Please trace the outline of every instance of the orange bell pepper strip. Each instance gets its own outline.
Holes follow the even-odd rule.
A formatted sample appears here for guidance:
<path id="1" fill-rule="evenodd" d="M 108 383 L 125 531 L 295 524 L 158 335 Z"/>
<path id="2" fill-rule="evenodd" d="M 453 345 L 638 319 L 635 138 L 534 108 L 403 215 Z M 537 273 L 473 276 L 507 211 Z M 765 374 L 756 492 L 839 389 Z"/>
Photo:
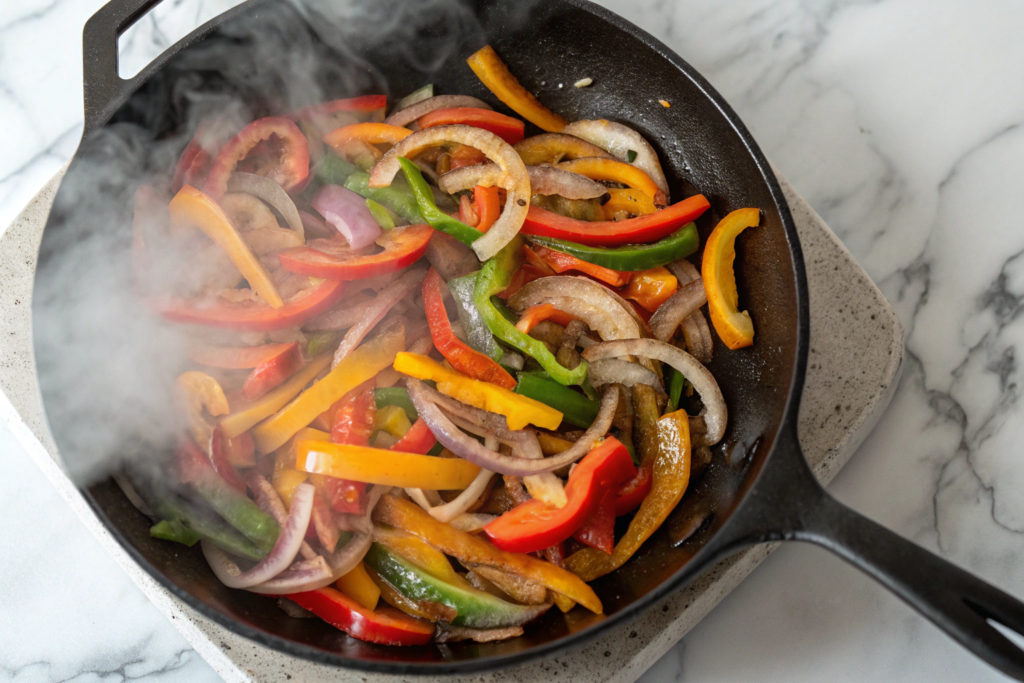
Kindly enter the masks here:
<path id="1" fill-rule="evenodd" d="M 434 456 L 406 453 L 370 447 L 308 440 L 296 443 L 296 469 L 303 472 L 380 485 L 439 490 L 462 490 L 469 486 L 481 470 L 478 466 L 460 458 L 441 458 Z"/>
<path id="2" fill-rule="evenodd" d="M 227 438 L 237 437 L 280 409 L 296 396 L 322 371 L 329 366 L 333 354 L 327 353 L 311 360 L 306 365 L 278 387 L 272 390 L 253 403 L 241 407 L 237 406 L 235 412 L 222 418 L 220 424 Z"/>
<path id="3" fill-rule="evenodd" d="M 581 260 L 569 254 L 548 248 L 538 244 L 531 247 L 524 247 L 524 250 L 531 251 L 541 260 L 557 273 L 562 273 L 573 270 L 584 273 L 609 285 L 616 288 L 624 286 L 630 282 L 633 273 L 617 271 Z"/>
<path id="4" fill-rule="evenodd" d="M 661 525 L 678 504 L 686 490 L 689 481 L 691 458 L 691 445 L 688 416 L 683 409 L 660 417 L 658 421 L 658 452 L 653 468 L 651 489 L 641 504 L 626 533 L 619 541 L 610 555 L 594 548 L 585 548 L 566 558 L 565 567 L 582 579 L 589 582 L 622 566 Z"/>
<path id="5" fill-rule="evenodd" d="M 422 287 L 423 302 L 432 340 L 435 347 L 454 368 L 472 378 L 490 382 L 512 391 L 516 385 L 516 380 L 494 360 L 470 347 L 455 336 L 444 305 L 442 293 L 443 280 L 434 268 L 430 268 Z"/>
<path id="6" fill-rule="evenodd" d="M 567 125 L 567 121 L 562 117 L 550 111 L 539 102 L 535 96 L 524 88 L 510 71 L 491 46 L 487 45 L 469 57 L 466 61 L 482 83 L 500 100 L 514 111 L 542 129 L 551 132 L 559 132 Z"/>
<path id="7" fill-rule="evenodd" d="M 402 352 L 395 357 L 394 368 L 400 372 L 418 379 L 435 381 L 440 392 L 455 399 L 484 410 L 504 415 L 510 429 L 517 430 L 531 424 L 550 430 L 557 429 L 562 420 L 562 413 L 538 401 L 515 393 L 498 385 L 473 379 L 455 370 L 450 370 L 427 356 Z"/>
<path id="8" fill-rule="evenodd" d="M 486 232 L 494 223 L 498 218 L 500 214 L 501 208 L 499 197 L 499 188 L 495 187 L 474 186 L 474 207 L 478 216 L 478 222 L 475 227 L 482 232 Z"/>
<path id="9" fill-rule="evenodd" d="M 337 589 L 367 610 L 374 610 L 380 598 L 381 591 L 369 576 L 363 563 L 359 562 L 354 568 L 335 582 Z"/>
<path id="10" fill-rule="evenodd" d="M 729 348 L 734 350 L 753 345 L 754 327 L 748 311 L 738 311 L 738 294 L 734 268 L 736 238 L 745 228 L 758 226 L 761 211 L 752 207 L 731 212 L 718 223 L 705 245 L 702 267 L 702 276 L 706 290 L 711 321 L 718 335 Z"/>
<path id="11" fill-rule="evenodd" d="M 227 215 L 214 200 L 202 192 L 186 184 L 170 202 L 171 225 L 181 228 L 196 225 L 212 240 L 224 250 L 255 292 L 265 302 L 273 308 L 281 308 L 284 304 L 269 274 L 243 240 Z"/>
<path id="12" fill-rule="evenodd" d="M 482 538 L 458 530 L 448 524 L 437 521 L 415 503 L 389 495 L 384 495 L 374 509 L 373 518 L 375 522 L 392 526 L 418 536 L 447 555 L 457 558 L 460 562 L 485 565 L 538 582 L 554 592 L 573 600 L 595 613 L 600 614 L 603 610 L 602 604 L 593 589 L 571 573 L 549 562 L 524 554 L 501 551 Z"/>
<path id="13" fill-rule="evenodd" d="M 628 286 L 622 293 L 623 297 L 634 300 L 649 312 L 653 312 L 678 290 L 678 279 L 663 266 L 660 266 L 633 274 Z"/>
<path id="14" fill-rule="evenodd" d="M 614 159 L 598 158 L 585 158 L 560 162 L 557 167 L 564 170 L 583 175 L 594 180 L 622 183 L 646 195 L 657 206 L 665 206 L 667 201 L 664 193 L 652 179 L 642 170 L 631 164 Z"/>
<path id="15" fill-rule="evenodd" d="M 516 325 L 517 329 L 527 335 L 536 325 L 544 320 L 551 320 L 556 323 L 563 326 L 567 326 L 574 318 L 568 314 L 555 308 L 553 304 L 549 303 L 543 303 L 531 307 L 525 310 L 521 315 Z"/>
<path id="16" fill-rule="evenodd" d="M 651 197 L 644 193 L 631 188 L 609 188 L 608 192 L 610 196 L 609 200 L 601 207 L 606 220 L 614 220 L 617 214 L 624 213 L 639 216 L 654 213 L 657 209 Z"/>
<path id="17" fill-rule="evenodd" d="M 286 406 L 254 428 L 253 435 L 258 452 L 263 454 L 270 453 L 286 443 L 294 434 L 311 423 L 321 414 L 352 389 L 372 378 L 380 371 L 392 364 L 396 354 L 405 348 L 404 326 L 397 326 L 394 330 L 375 337 L 356 349 L 327 375 Z"/>
<path id="18" fill-rule="evenodd" d="M 348 125 L 333 130 L 322 137 L 322 141 L 340 154 L 346 143 L 355 139 L 371 144 L 395 144 L 413 133 L 407 128 L 381 123 L 368 122 Z"/>

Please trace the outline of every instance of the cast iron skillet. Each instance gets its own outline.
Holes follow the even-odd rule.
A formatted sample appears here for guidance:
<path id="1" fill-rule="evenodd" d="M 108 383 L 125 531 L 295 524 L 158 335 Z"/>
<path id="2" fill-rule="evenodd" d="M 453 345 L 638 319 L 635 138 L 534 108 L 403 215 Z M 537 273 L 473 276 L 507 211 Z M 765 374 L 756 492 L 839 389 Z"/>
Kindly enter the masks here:
<path id="1" fill-rule="evenodd" d="M 52 431 L 66 460 L 77 456 L 78 435 L 63 414 L 67 394 L 94 391 L 90 376 L 64 376 L 48 360 L 66 344 L 46 306 L 67 293 L 47 289 L 58 270 L 69 267 L 94 230 L 127 230 L 125 217 L 81 190 L 91 188 L 127 208 L 136 180 L 156 165 L 164 169 L 173 158 L 147 157 L 146 143 L 178 135 L 175 155 L 191 134 L 197 102 L 227 91 L 246 103 L 254 116 L 286 111 L 311 101 L 295 101 L 295 80 L 315 82 L 322 100 L 380 91 L 399 97 L 430 81 L 443 93 L 467 93 L 498 104 L 464 65 L 465 55 L 490 41 L 518 77 L 550 107 L 571 119 L 612 117 L 638 127 L 658 149 L 677 197 L 700 190 L 714 206 L 699 226 L 704 239 L 717 218 L 738 207 L 755 206 L 764 210 L 761 226 L 744 234 L 737 266 L 743 304 L 751 311 L 759 335 L 755 347 L 739 352 L 717 349 L 713 369 L 730 407 L 730 426 L 710 468 L 678 511 L 623 569 L 594 583 L 607 611 L 603 619 L 577 609 L 565 617 L 555 610 L 517 639 L 484 645 L 457 643 L 447 647 L 385 648 L 356 641 L 320 621 L 289 619 L 268 599 L 221 586 L 197 550 L 149 538 L 149 523 L 108 479 L 83 491 L 98 515 L 139 564 L 190 606 L 230 629 L 263 645 L 324 664 L 390 673 L 464 673 L 501 668 L 557 654 L 627 620 L 738 549 L 764 542 L 796 539 L 824 546 L 875 578 L 970 650 L 1005 673 L 1024 681 L 1024 654 L 988 623 L 993 620 L 1019 632 L 1024 630 L 1024 606 L 1012 597 L 839 504 L 818 485 L 801 452 L 795 431 L 808 349 L 808 302 L 801 250 L 789 210 L 768 163 L 734 112 L 699 74 L 664 45 L 617 16 L 583 0 L 556 0 L 541 3 L 452 1 L 445 3 L 380 0 L 362 5 L 374 17 L 335 23 L 331 0 L 253 0 L 195 31 L 130 81 L 117 76 L 117 37 L 159 0 L 113 0 L 89 21 L 84 32 L 86 133 L 58 195 L 42 241 L 34 302 L 35 340 L 43 397 Z M 407 31 L 403 39 L 381 41 L 378 31 L 403 8 L 412 13 L 387 30 Z M 133 130 L 122 147 L 113 147 L 103 131 Z M 122 180 L 104 178 L 96 164 L 127 170 Z M 570 84 L 586 75 L 596 79 L 592 88 L 576 89 Z M 96 357 L 96 368 L 108 367 L 112 359 Z M 693 519 L 709 520 L 694 534 Z M 658 98 L 670 101 L 670 110 L 657 105 Z M 183 89 L 203 97 L 182 97 Z"/>

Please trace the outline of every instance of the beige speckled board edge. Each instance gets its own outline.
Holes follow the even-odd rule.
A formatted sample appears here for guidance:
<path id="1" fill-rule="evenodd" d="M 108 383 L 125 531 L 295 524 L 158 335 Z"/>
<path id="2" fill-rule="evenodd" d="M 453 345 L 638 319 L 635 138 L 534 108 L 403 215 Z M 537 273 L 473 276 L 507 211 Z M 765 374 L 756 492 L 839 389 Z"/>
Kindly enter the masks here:
<path id="1" fill-rule="evenodd" d="M 811 317 L 811 350 L 799 424 L 800 442 L 818 478 L 828 483 L 870 431 L 892 396 L 900 375 L 903 352 L 903 332 L 895 313 L 875 285 L 812 208 L 780 177 L 801 238 L 809 282 Z M 201 616 L 175 598 L 133 562 L 127 554 L 106 531 L 62 469 L 41 410 L 31 342 L 31 293 L 39 241 L 64 170 L 48 183 L 0 238 L 0 381 L 0 417 L 106 550 L 214 669 L 227 681 L 349 680 L 367 683 L 396 683 L 403 680 L 438 683 L 440 678 L 383 676 L 314 665 L 249 642 Z M 636 619 L 591 644 L 560 657 L 501 672 L 472 676 L 472 681 L 531 682 L 558 673 L 573 680 L 614 683 L 631 683 L 677 642 L 772 551 L 770 546 L 759 546 L 743 552 L 713 567 L 690 585 L 652 607 Z M 851 368 L 865 371 L 854 379 Z"/>

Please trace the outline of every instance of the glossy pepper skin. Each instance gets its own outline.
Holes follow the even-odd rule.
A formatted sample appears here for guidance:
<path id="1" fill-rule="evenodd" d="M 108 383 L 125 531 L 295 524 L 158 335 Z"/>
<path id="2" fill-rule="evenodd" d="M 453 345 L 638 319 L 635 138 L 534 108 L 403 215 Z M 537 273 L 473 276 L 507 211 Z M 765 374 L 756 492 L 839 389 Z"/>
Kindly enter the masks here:
<path id="1" fill-rule="evenodd" d="M 580 393 L 551 379 L 543 371 L 535 372 L 517 372 L 518 382 L 515 388 L 515 392 L 541 402 L 561 412 L 564 421 L 574 426 L 586 429 L 593 423 L 599 410 L 599 402 L 591 399 Z"/>
<path id="2" fill-rule="evenodd" d="M 493 383 L 506 389 L 514 389 L 516 384 L 512 376 L 493 360 L 487 356 L 471 348 L 455 336 L 444 305 L 442 291 L 444 283 L 439 274 L 431 267 L 423 283 L 422 290 L 425 311 L 433 343 L 435 347 L 455 369 L 473 378 Z"/>
<path id="3" fill-rule="evenodd" d="M 301 472 L 389 486 L 443 490 L 463 490 L 479 475 L 480 467 L 459 458 L 439 458 L 432 456 L 368 447 L 304 440 L 296 444 L 296 469 Z"/>
<path id="4" fill-rule="evenodd" d="M 618 271 L 640 271 L 666 265 L 695 253 L 699 245 L 699 236 L 694 223 L 690 222 L 670 235 L 650 244 L 629 244 L 617 247 L 607 247 L 593 246 L 545 236 L 529 236 L 529 241 L 573 256 L 583 261 Z"/>
<path id="5" fill-rule="evenodd" d="M 456 626 L 483 629 L 522 625 L 538 617 L 550 608 L 550 604 L 534 606 L 518 605 L 500 599 L 486 592 L 466 586 L 458 586 L 444 581 L 406 560 L 378 543 L 373 543 L 363 561 L 405 597 L 413 601 L 440 604 L 454 611 L 456 615 L 450 622 Z"/>
<path id="6" fill-rule="evenodd" d="M 655 268 L 635 273 L 626 288 L 621 294 L 625 298 L 634 301 L 649 313 L 652 313 L 678 290 L 678 280 L 663 265 Z"/>
<path id="7" fill-rule="evenodd" d="M 378 203 L 400 216 L 412 224 L 423 224 L 427 222 L 421 212 L 416 197 L 410 189 L 393 183 L 390 187 L 370 188 L 368 184 L 370 175 L 357 169 L 346 177 L 343 184 L 346 188 Z"/>
<path id="8" fill-rule="evenodd" d="M 385 645 L 401 646 L 426 645 L 431 639 L 435 628 L 433 623 L 408 616 L 390 607 L 380 607 L 375 610 L 369 610 L 334 588 L 322 588 L 316 590 L 284 596 L 351 636 L 360 640 Z"/>
<path id="9" fill-rule="evenodd" d="M 565 217 L 532 205 L 520 232 L 524 235 L 556 238 L 593 246 L 615 247 L 633 243 L 646 243 L 663 239 L 699 217 L 711 206 L 703 195 L 695 195 L 654 213 L 620 221 L 608 221 L 588 222 Z"/>
<path id="10" fill-rule="evenodd" d="M 266 117 L 252 122 L 221 148 L 206 179 L 205 191 L 218 200 L 225 194 L 230 176 L 255 152 L 259 152 L 258 167 L 250 171 L 270 178 L 279 184 L 287 191 L 295 189 L 305 181 L 309 172 L 309 147 L 306 137 L 293 121 L 282 117 Z M 277 155 L 269 166 L 262 157 Z M 280 143 L 272 148 L 269 144 L 272 138 L 276 138 Z"/>
<path id="11" fill-rule="evenodd" d="M 513 145 L 523 140 L 525 127 L 523 122 L 495 111 L 468 107 L 440 108 L 421 117 L 417 122 L 421 129 L 434 126 L 460 124 L 480 128 L 491 132 L 500 137 L 509 144 Z"/>
<path id="12" fill-rule="evenodd" d="M 403 173 L 417 203 L 419 211 L 427 223 L 433 228 L 447 234 L 469 246 L 484 233 L 446 214 L 437 207 L 431 191 L 420 170 L 410 161 L 403 157 L 398 157 Z"/>
<path id="13" fill-rule="evenodd" d="M 387 230 L 376 242 L 384 251 L 375 254 L 336 256 L 311 247 L 299 246 L 279 253 L 282 267 L 289 271 L 315 277 L 336 280 L 356 280 L 399 271 L 419 260 L 427 250 L 433 229 L 426 225 L 414 225 Z"/>
<path id="14" fill-rule="evenodd" d="M 707 294 L 708 306 L 712 324 L 721 339 L 730 349 L 735 350 L 754 344 L 754 326 L 748 311 L 738 311 L 738 293 L 734 270 L 735 242 L 739 234 L 748 227 L 756 227 L 760 221 L 760 210 L 752 208 L 734 210 L 720 221 L 713 231 L 705 246 L 701 272 Z"/>
<path id="15" fill-rule="evenodd" d="M 554 132 L 560 131 L 568 124 L 564 118 L 550 111 L 539 102 L 535 96 L 524 88 L 510 71 L 491 46 L 487 45 L 469 57 L 466 61 L 482 83 L 504 103 L 516 112 L 545 131 Z"/>
<path id="16" fill-rule="evenodd" d="M 577 368 L 571 370 L 558 363 L 554 355 L 539 341 L 519 331 L 512 322 L 506 319 L 492 301 L 491 297 L 503 291 L 509 286 L 513 274 L 520 264 L 520 253 L 523 242 L 522 238 L 517 236 L 494 257 L 487 261 L 477 275 L 474 293 L 474 302 L 478 311 L 492 333 L 500 339 L 537 360 L 553 379 L 564 385 L 582 384 L 587 375 L 587 363 L 582 361 Z"/>
<path id="17" fill-rule="evenodd" d="M 562 273 L 572 270 L 584 273 L 613 287 L 622 287 L 630 283 L 631 273 L 618 271 L 582 260 L 570 254 L 548 248 L 539 244 L 535 244 L 532 249 L 524 245 L 524 250 L 532 251 L 537 257 L 557 273 Z"/>
<path id="18" fill-rule="evenodd" d="M 266 552 L 258 548 L 234 528 L 207 512 L 196 507 L 192 503 L 178 497 L 166 495 L 152 504 L 153 509 L 164 521 L 150 529 L 151 536 L 162 539 L 188 543 L 189 538 L 188 534 L 182 535 L 182 529 L 210 542 L 233 555 L 257 562 L 266 556 Z M 166 521 L 167 526 L 160 526 Z"/>
<path id="19" fill-rule="evenodd" d="M 609 437 L 587 454 L 571 472 L 565 490 L 568 503 L 562 508 L 553 508 L 536 499 L 530 499 L 497 518 L 484 527 L 484 532 L 496 546 L 506 551 L 527 553 L 542 550 L 567 539 L 582 526 L 597 505 L 601 503 L 609 489 L 616 489 L 623 482 L 635 476 L 635 469 L 626 448 L 614 437 Z"/>
<path id="20" fill-rule="evenodd" d="M 244 383 L 241 393 L 243 398 L 247 401 L 255 401 L 282 383 L 304 365 L 304 361 L 298 342 L 293 342 L 276 355 L 262 362 L 254 368 Z"/>
<path id="21" fill-rule="evenodd" d="M 331 440 L 335 443 L 367 446 L 373 430 L 374 416 L 376 405 L 372 381 L 367 381 L 344 396 L 337 404 L 331 431 Z M 324 491 L 331 506 L 336 512 L 359 514 L 365 511 L 367 483 L 332 477 L 324 477 Z"/>
<path id="22" fill-rule="evenodd" d="M 379 387 L 374 390 L 375 404 L 378 410 L 391 405 L 400 406 L 405 412 L 411 423 L 418 419 L 418 414 L 410 398 L 406 389 L 402 387 Z"/>

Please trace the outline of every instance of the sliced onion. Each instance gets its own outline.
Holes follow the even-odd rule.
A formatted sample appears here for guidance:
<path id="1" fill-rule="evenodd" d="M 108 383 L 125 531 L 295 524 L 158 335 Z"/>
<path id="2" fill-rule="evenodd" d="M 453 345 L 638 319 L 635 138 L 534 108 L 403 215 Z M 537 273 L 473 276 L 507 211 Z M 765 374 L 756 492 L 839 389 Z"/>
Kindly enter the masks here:
<path id="1" fill-rule="evenodd" d="M 683 320 L 681 324 L 684 339 L 689 353 L 705 365 L 711 362 L 713 355 L 713 341 L 707 321 L 703 314 L 700 310 L 695 310 L 691 315 Z M 684 258 L 667 266 L 682 286 L 696 280 L 702 280 L 701 274 L 695 266 Z"/>
<path id="2" fill-rule="evenodd" d="M 291 229 L 297 233 L 300 237 L 304 237 L 304 227 L 302 219 L 294 202 L 283 188 L 275 181 L 267 177 L 254 174 L 235 172 L 228 181 L 228 192 L 244 192 L 255 196 L 277 209 Z"/>
<path id="3" fill-rule="evenodd" d="M 206 541 L 202 541 L 202 550 L 215 574 L 229 588 L 248 588 L 265 582 L 279 575 L 291 565 L 298 553 L 308 526 L 313 504 L 314 486 L 304 483 L 297 486 L 292 502 L 292 506 L 287 521 L 270 553 L 252 568 L 243 572 L 220 548 Z"/>
<path id="4" fill-rule="evenodd" d="M 449 523 L 453 528 L 467 533 L 471 533 L 480 530 L 496 518 L 496 515 L 473 513 L 465 513 L 455 518 Z"/>
<path id="5" fill-rule="evenodd" d="M 588 368 L 588 379 L 595 388 L 608 384 L 621 384 L 627 387 L 632 387 L 638 384 L 642 384 L 654 387 L 660 391 L 664 391 L 660 380 L 655 372 L 636 363 L 619 358 L 608 358 L 592 362 Z"/>
<path id="6" fill-rule="evenodd" d="M 532 306 L 550 302 L 557 307 L 562 306 L 574 307 L 575 311 L 560 309 L 583 320 L 593 329 L 597 330 L 605 340 L 639 337 L 642 328 L 633 317 L 635 311 L 619 297 L 605 287 L 585 277 L 563 276 L 548 276 L 529 283 L 508 299 L 509 306 L 519 313 Z M 586 304 L 590 307 L 574 306 L 565 300 L 572 298 Z"/>
<path id="7" fill-rule="evenodd" d="M 316 316 L 304 325 L 303 329 L 309 332 L 341 330 L 350 328 L 364 318 L 368 309 L 377 298 L 364 293 L 357 293 L 346 301 L 344 307 L 333 308 Z"/>
<path id="8" fill-rule="evenodd" d="M 498 184 L 501 179 L 503 172 L 499 166 L 493 162 L 484 163 L 461 167 L 441 175 L 438 179 L 438 185 L 441 190 L 449 194 L 472 189 L 478 185 L 492 187 Z"/>
<path id="9" fill-rule="evenodd" d="M 323 216 L 326 222 L 332 225 L 345 237 L 351 249 L 356 250 L 372 245 L 381 234 L 381 228 L 370 212 L 363 197 L 349 189 L 338 185 L 325 185 L 318 190 L 311 203 L 313 207 Z"/>
<path id="10" fill-rule="evenodd" d="M 282 528 L 287 524 L 288 513 L 279 495 L 270 482 L 261 474 L 254 469 L 246 478 L 246 483 L 254 495 L 255 501 L 260 509 L 273 517 Z M 298 553 L 308 560 L 318 555 L 304 539 Z"/>
<path id="11" fill-rule="evenodd" d="M 524 163 L 514 149 L 498 136 L 488 131 L 464 125 L 435 126 L 413 133 L 394 146 L 372 169 L 369 182 L 369 187 L 384 187 L 390 185 L 400 168 L 398 157 L 414 158 L 422 149 L 448 142 L 456 142 L 476 148 L 499 166 L 503 174 L 497 185 L 506 189 L 506 203 L 498 219 L 485 234 L 477 239 L 472 246 L 480 261 L 485 261 L 493 256 L 517 235 L 528 213 L 531 194 L 529 177 Z"/>
<path id="12" fill-rule="evenodd" d="M 728 417 L 727 407 L 720 389 L 714 377 L 699 361 L 686 352 L 668 343 L 652 339 L 611 340 L 594 345 L 584 351 L 582 356 L 589 361 L 634 355 L 666 363 L 678 370 L 693 386 L 700 396 L 706 409 L 705 420 L 708 428 L 707 441 L 712 445 L 718 443 L 724 435 Z"/>
<path id="13" fill-rule="evenodd" d="M 366 335 L 387 313 L 390 309 L 410 291 L 421 283 L 426 275 L 426 270 L 422 269 L 408 270 L 397 280 L 380 292 L 372 302 L 367 305 L 365 316 L 356 324 L 349 328 L 336 351 L 332 364 L 332 369 L 348 356 L 362 341 Z"/>
<path id="14" fill-rule="evenodd" d="M 447 523 L 464 513 L 477 501 L 484 492 L 495 473 L 482 468 L 472 483 L 454 499 L 447 503 L 440 505 L 433 505 L 427 500 L 423 491 L 419 489 L 405 489 L 412 499 L 438 521 Z"/>
<path id="15" fill-rule="evenodd" d="M 489 629 L 477 629 L 453 626 L 444 622 L 438 622 L 438 627 L 434 636 L 434 641 L 438 643 L 456 642 L 468 640 L 479 643 L 493 642 L 518 637 L 524 633 L 522 627 L 517 626 Z"/>
<path id="16" fill-rule="evenodd" d="M 602 120 L 579 120 L 566 126 L 562 132 L 587 140 L 617 157 L 628 162 L 628 155 L 630 151 L 636 152 L 636 158 L 630 163 L 647 173 L 669 199 L 669 190 L 666 178 L 656 152 L 646 139 L 633 129 L 619 123 L 601 119 Z"/>
<path id="17" fill-rule="evenodd" d="M 589 452 L 599 439 L 604 437 L 611 425 L 618 401 L 619 389 L 613 386 L 605 393 L 596 419 L 575 444 L 564 452 L 550 458 L 534 459 L 503 455 L 487 449 L 477 441 L 460 430 L 429 397 L 425 389 L 430 388 L 418 380 L 407 377 L 406 384 L 411 398 L 419 414 L 439 442 L 460 457 L 491 471 L 519 476 L 526 476 L 555 470 L 577 461 Z"/>
<path id="18" fill-rule="evenodd" d="M 430 264 L 434 267 L 445 281 L 467 275 L 480 269 L 482 265 L 471 248 L 448 235 L 435 230 L 429 241 L 425 255 Z"/>
<path id="19" fill-rule="evenodd" d="M 299 213 L 304 229 L 304 233 L 309 235 L 312 238 L 329 238 L 337 235 L 337 230 L 327 224 L 320 218 L 308 212 L 300 210 Z"/>
<path id="20" fill-rule="evenodd" d="M 552 195 L 558 195 L 570 200 L 581 200 L 597 198 L 607 194 L 607 188 L 603 185 L 582 175 L 551 166 L 526 166 L 531 182 L 531 190 L 533 194 Z"/>
<path id="21" fill-rule="evenodd" d="M 698 279 L 682 285 L 671 297 L 661 304 L 652 316 L 649 322 L 654 338 L 663 341 L 668 341 L 673 335 L 681 323 L 707 302 L 706 293 L 702 279 Z"/>
<path id="22" fill-rule="evenodd" d="M 459 107 L 484 109 L 489 110 L 493 109 L 486 102 L 470 96 L 460 95 L 440 95 L 419 101 L 408 106 L 397 110 L 384 120 L 385 124 L 404 127 L 429 113 L 438 109 Z"/>
<path id="23" fill-rule="evenodd" d="M 414 91 L 397 102 L 392 114 L 420 102 L 430 98 L 434 96 L 434 88 L 433 84 L 427 84 Z"/>

